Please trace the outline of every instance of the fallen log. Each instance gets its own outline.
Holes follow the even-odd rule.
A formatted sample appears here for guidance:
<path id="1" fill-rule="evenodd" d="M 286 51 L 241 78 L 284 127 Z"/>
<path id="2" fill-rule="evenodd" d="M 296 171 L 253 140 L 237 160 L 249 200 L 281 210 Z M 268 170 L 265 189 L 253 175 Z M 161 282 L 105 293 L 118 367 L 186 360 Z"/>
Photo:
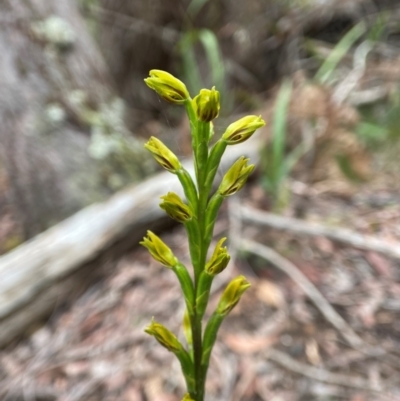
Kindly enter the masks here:
<path id="1" fill-rule="evenodd" d="M 105 269 L 110 258 L 137 244 L 147 229 L 152 228 L 165 218 L 164 212 L 159 208 L 160 196 L 171 190 L 183 196 L 180 185 L 176 177 L 164 171 L 138 185 L 119 192 L 103 203 L 95 204 L 83 209 L 71 217 L 61 222 L 10 252 L 0 257 L 0 347 L 24 334 L 38 320 L 47 318 L 58 304 L 82 292 L 94 278 Z M 258 158 L 259 141 L 255 138 L 240 146 L 229 147 L 221 165 L 223 171 L 230 166 L 240 155 L 246 155 L 254 161 Z M 193 175 L 191 163 L 187 163 L 187 170 Z"/>

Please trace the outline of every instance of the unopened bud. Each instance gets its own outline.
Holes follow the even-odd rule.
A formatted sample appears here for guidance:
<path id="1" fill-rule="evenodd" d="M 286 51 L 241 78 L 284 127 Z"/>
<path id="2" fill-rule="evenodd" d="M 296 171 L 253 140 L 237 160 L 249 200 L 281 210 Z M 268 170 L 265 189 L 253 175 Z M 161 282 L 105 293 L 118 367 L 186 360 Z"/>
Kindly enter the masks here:
<path id="1" fill-rule="evenodd" d="M 163 144 L 163 142 L 152 136 L 144 146 L 147 149 L 151 152 L 153 156 L 160 165 L 167 170 L 174 173 L 181 168 L 181 164 L 178 159 L 176 155 Z"/>
<path id="2" fill-rule="evenodd" d="M 167 195 L 160 197 L 163 201 L 160 206 L 171 218 L 181 223 L 185 223 L 193 217 L 192 211 L 189 206 L 185 204 L 177 194 L 170 191 Z"/>
<path id="3" fill-rule="evenodd" d="M 214 87 L 210 90 L 206 89 L 201 89 L 199 94 L 193 99 L 192 103 L 197 116 L 198 120 L 205 122 L 209 122 L 218 117 L 220 108 L 220 95 L 218 91 Z"/>
<path id="4" fill-rule="evenodd" d="M 241 143 L 248 139 L 257 129 L 265 125 L 265 121 L 259 116 L 251 115 L 242 118 L 235 122 L 229 125 L 222 137 L 229 145 L 232 145 Z"/>
<path id="5" fill-rule="evenodd" d="M 154 318 L 152 322 L 144 331 L 150 335 L 154 336 L 157 341 L 168 350 L 175 353 L 181 350 L 182 346 L 179 341 L 173 333 L 169 331 L 166 327 L 161 324 L 154 321 Z"/>
<path id="6" fill-rule="evenodd" d="M 181 104 L 185 102 L 190 96 L 188 91 L 184 83 L 172 75 L 167 72 L 160 70 L 151 70 L 149 73 L 150 77 L 144 80 L 147 85 L 152 89 L 156 91 L 160 97 L 167 101 L 177 104 Z"/>
<path id="7" fill-rule="evenodd" d="M 249 159 L 242 156 L 233 164 L 224 176 L 221 183 L 218 192 L 223 196 L 229 196 L 234 194 L 240 190 L 244 185 L 247 179 L 250 174 L 254 169 L 255 165 L 247 165 Z"/>
<path id="8" fill-rule="evenodd" d="M 214 275 L 218 274 L 224 270 L 228 264 L 230 260 L 230 256 L 228 252 L 226 247 L 222 247 L 222 244 L 225 242 L 226 238 L 222 238 L 217 244 L 215 248 L 214 252 L 208 263 L 207 263 L 205 267 L 205 271 L 210 275 Z"/>
<path id="9" fill-rule="evenodd" d="M 189 393 L 187 393 L 182 400 L 183 401 L 194 401 L 191 397 Z"/>
<path id="10" fill-rule="evenodd" d="M 140 244 L 147 248 L 152 257 L 156 260 L 162 264 L 167 267 L 172 268 L 176 266 L 178 262 L 178 260 L 173 253 L 169 247 L 156 235 L 150 231 L 147 231 L 147 235 Z"/>
<path id="11" fill-rule="evenodd" d="M 238 276 L 230 282 L 224 291 L 219 302 L 216 312 L 222 315 L 227 315 L 234 307 L 239 301 L 243 293 L 250 287 L 250 283 L 246 279 L 244 276 Z"/>

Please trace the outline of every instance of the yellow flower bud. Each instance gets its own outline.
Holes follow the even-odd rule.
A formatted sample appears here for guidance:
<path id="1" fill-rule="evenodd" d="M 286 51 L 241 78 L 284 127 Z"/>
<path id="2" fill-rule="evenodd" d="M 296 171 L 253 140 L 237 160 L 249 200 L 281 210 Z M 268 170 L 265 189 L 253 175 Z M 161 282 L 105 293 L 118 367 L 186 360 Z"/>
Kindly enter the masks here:
<path id="1" fill-rule="evenodd" d="M 246 279 L 244 276 L 238 276 L 230 282 L 224 291 L 218 304 L 216 312 L 222 315 L 227 315 L 234 307 L 239 301 L 243 293 L 250 287 L 250 283 Z"/>
<path id="2" fill-rule="evenodd" d="M 182 400 L 183 401 L 194 401 L 191 397 L 189 393 L 187 393 Z"/>
<path id="3" fill-rule="evenodd" d="M 242 118 L 235 122 L 229 125 L 222 137 L 229 145 L 232 145 L 241 143 L 248 139 L 257 129 L 265 125 L 265 121 L 259 116 L 251 115 Z"/>
<path id="4" fill-rule="evenodd" d="M 181 104 L 191 97 L 184 83 L 172 75 L 167 72 L 160 70 L 151 70 L 149 73 L 150 77 L 144 80 L 147 85 L 152 89 L 156 91 L 160 97 L 167 101 L 177 104 Z"/>
<path id="5" fill-rule="evenodd" d="M 144 331 L 150 335 L 154 336 L 157 341 L 168 350 L 174 353 L 180 351 L 182 347 L 179 341 L 173 333 L 169 331 L 166 327 L 161 324 L 154 321 L 153 319 L 151 324 Z"/>
<path id="6" fill-rule="evenodd" d="M 192 102 L 194 110 L 195 110 L 198 120 L 205 122 L 209 122 L 218 117 L 220 108 L 220 94 L 214 87 L 210 90 L 206 89 L 200 89 L 200 94 L 195 97 Z"/>
<path id="7" fill-rule="evenodd" d="M 229 196 L 234 194 L 242 188 L 251 172 L 254 170 L 255 165 L 246 165 L 249 159 L 242 156 L 234 163 L 224 176 L 218 190 L 222 196 Z"/>
<path id="8" fill-rule="evenodd" d="M 207 263 L 205 267 L 205 271 L 210 275 L 215 275 L 221 272 L 225 269 L 228 264 L 230 260 L 230 256 L 228 252 L 226 247 L 222 247 L 222 244 L 226 241 L 226 237 L 220 240 L 217 244 L 215 248 L 214 252 L 208 263 Z"/>
<path id="9" fill-rule="evenodd" d="M 152 136 L 144 146 L 148 150 L 152 153 L 153 156 L 160 165 L 170 172 L 174 173 L 181 168 L 181 164 L 178 159 L 176 155 L 165 146 L 161 141 L 156 138 Z"/>
<path id="10" fill-rule="evenodd" d="M 161 197 L 163 201 L 160 206 L 171 218 L 181 223 L 184 223 L 189 220 L 193 217 L 192 211 L 188 205 L 184 204 L 180 197 L 176 193 L 170 192 L 166 195 Z"/>
<path id="11" fill-rule="evenodd" d="M 171 268 L 175 267 L 178 263 L 178 259 L 174 255 L 170 248 L 156 235 L 150 231 L 147 231 L 147 235 L 140 244 L 147 248 L 152 257 L 159 262 L 165 266 Z"/>

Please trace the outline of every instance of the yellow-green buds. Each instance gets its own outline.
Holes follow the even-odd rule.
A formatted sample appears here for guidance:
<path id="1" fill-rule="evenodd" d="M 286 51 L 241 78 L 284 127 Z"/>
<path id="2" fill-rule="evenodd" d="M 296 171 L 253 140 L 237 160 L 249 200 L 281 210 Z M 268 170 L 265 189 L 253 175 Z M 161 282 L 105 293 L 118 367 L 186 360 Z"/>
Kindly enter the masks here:
<path id="1" fill-rule="evenodd" d="M 161 324 L 154 321 L 153 319 L 151 324 L 144 331 L 150 335 L 154 336 L 157 341 L 168 350 L 175 353 L 181 350 L 182 347 L 179 341 L 173 333 L 169 331 L 166 327 Z"/>
<path id="2" fill-rule="evenodd" d="M 207 263 L 205 267 L 205 271 L 210 275 L 215 275 L 221 272 L 225 269 L 228 264 L 230 260 L 230 256 L 228 252 L 226 247 L 222 247 L 222 244 L 226 241 L 226 237 L 220 240 L 217 244 L 215 248 L 214 252 L 208 263 Z"/>
<path id="3" fill-rule="evenodd" d="M 189 393 L 187 393 L 182 400 L 183 401 L 194 401 L 191 397 Z"/>
<path id="4" fill-rule="evenodd" d="M 218 190 L 222 196 L 229 196 L 234 194 L 242 188 L 251 172 L 254 170 L 255 165 L 247 165 L 249 159 L 242 156 L 233 164 L 224 176 Z"/>
<path id="5" fill-rule="evenodd" d="M 153 156 L 160 165 L 170 172 L 174 173 L 181 168 L 181 164 L 178 159 L 176 155 L 165 146 L 161 141 L 156 138 L 152 136 L 144 146 L 147 149 L 151 152 Z"/>
<path id="6" fill-rule="evenodd" d="M 172 75 L 164 71 L 160 70 L 151 70 L 149 73 L 150 77 L 144 80 L 147 85 L 152 89 L 156 91 L 160 97 L 167 101 L 177 104 L 181 104 L 185 102 L 190 96 L 188 91 L 184 83 Z"/>
<path id="7" fill-rule="evenodd" d="M 224 291 L 219 302 L 216 312 L 222 315 L 227 315 L 234 307 L 239 301 L 243 293 L 250 287 L 250 283 L 246 279 L 244 276 L 238 276 L 230 282 Z"/>
<path id="8" fill-rule="evenodd" d="M 160 197 L 163 201 L 160 206 L 171 218 L 181 223 L 185 223 L 193 217 L 192 211 L 189 206 L 185 204 L 177 194 L 170 191 L 167 195 Z"/>
<path id="9" fill-rule="evenodd" d="M 147 231 L 147 235 L 140 244 L 147 248 L 152 257 L 159 262 L 165 266 L 171 268 L 175 267 L 178 263 L 178 259 L 174 255 L 170 248 L 156 235 L 150 231 Z"/>
<path id="10" fill-rule="evenodd" d="M 201 89 L 199 94 L 193 99 L 192 103 L 197 116 L 198 120 L 205 122 L 209 122 L 218 117 L 220 108 L 220 94 L 214 87 L 210 90 L 206 89 Z"/>
<path id="11" fill-rule="evenodd" d="M 259 116 L 251 115 L 242 118 L 235 122 L 229 125 L 222 137 L 229 145 L 232 145 L 241 143 L 248 139 L 257 129 L 265 125 L 265 121 Z"/>

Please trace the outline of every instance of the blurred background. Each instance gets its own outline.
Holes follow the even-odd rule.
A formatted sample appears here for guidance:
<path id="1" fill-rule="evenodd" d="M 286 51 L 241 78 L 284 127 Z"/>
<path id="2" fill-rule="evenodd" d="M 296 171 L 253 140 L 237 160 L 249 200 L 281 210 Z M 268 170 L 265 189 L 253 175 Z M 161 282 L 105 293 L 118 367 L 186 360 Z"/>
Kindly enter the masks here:
<path id="1" fill-rule="evenodd" d="M 215 230 L 215 240 L 228 235 L 232 265 L 215 281 L 209 313 L 213 310 L 226 283 L 237 274 L 245 274 L 253 285 L 222 326 L 209 372 L 207 400 L 234 401 L 400 401 L 400 0 L 1 0 L 0 13 L 0 400 L 56 401 L 180 401 L 185 389 L 179 366 L 171 355 L 142 332 L 153 316 L 180 336 L 184 306 L 176 278 L 136 246 L 148 228 L 158 232 L 184 264 L 190 261 L 184 230 L 168 221 L 158 208 L 159 196 L 178 188 L 174 178 L 162 172 L 142 146 L 151 135 L 161 138 L 181 159 L 191 159 L 189 125 L 183 109 L 160 100 L 143 82 L 152 68 L 166 70 L 186 83 L 193 98 L 200 89 L 215 86 L 221 92 L 222 106 L 214 134 L 217 139 L 231 122 L 247 114 L 262 115 L 268 125 L 235 151 L 251 157 L 258 167 L 246 187 L 224 206 Z M 223 164 L 218 179 L 233 160 L 234 155 Z"/>

